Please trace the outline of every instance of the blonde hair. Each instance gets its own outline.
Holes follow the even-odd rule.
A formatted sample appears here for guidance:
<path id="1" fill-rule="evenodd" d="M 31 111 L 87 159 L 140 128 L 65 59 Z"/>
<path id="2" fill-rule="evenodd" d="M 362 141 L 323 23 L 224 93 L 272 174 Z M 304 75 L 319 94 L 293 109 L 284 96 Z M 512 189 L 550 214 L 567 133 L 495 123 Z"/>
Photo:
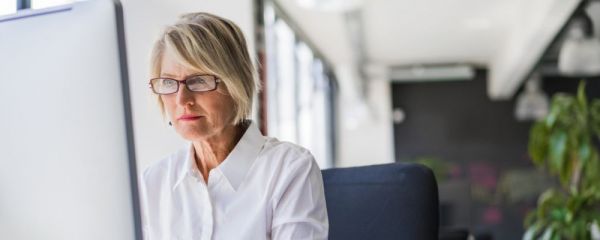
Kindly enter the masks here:
<path id="1" fill-rule="evenodd" d="M 179 63 L 187 68 L 204 73 L 214 74 L 224 83 L 234 103 L 236 113 L 233 124 L 238 124 L 249 117 L 251 112 L 253 97 L 260 87 L 257 80 L 257 74 L 249 54 L 244 36 L 239 27 L 230 20 L 208 13 L 199 12 L 182 15 L 176 23 L 167 27 L 161 36 L 154 44 L 151 57 L 151 78 L 159 77 L 161 73 L 161 62 L 166 48 L 172 51 Z M 164 116 L 165 110 L 160 95 L 156 95 L 161 112 Z"/>

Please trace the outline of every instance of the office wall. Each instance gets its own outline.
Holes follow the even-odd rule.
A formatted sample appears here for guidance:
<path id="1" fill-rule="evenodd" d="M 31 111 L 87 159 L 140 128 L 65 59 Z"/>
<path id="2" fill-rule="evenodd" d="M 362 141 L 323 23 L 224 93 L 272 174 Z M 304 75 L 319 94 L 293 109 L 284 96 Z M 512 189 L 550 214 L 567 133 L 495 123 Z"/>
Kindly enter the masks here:
<path id="1" fill-rule="evenodd" d="M 151 92 L 148 87 L 149 67 L 149 57 L 152 44 L 161 32 L 163 27 L 175 21 L 179 15 L 189 12 L 198 11 L 210 12 L 230 19 L 239 25 L 244 33 L 249 44 L 250 52 L 254 54 L 254 38 L 253 7 L 252 0 L 221 0 L 217 1 L 189 0 L 168 1 L 164 0 L 122 0 L 124 10 L 125 24 L 131 93 L 133 109 L 133 118 L 135 135 L 136 151 L 138 162 L 138 169 L 141 169 L 184 146 L 185 142 L 168 126 L 167 120 L 163 120 Z"/>
<path id="2" fill-rule="evenodd" d="M 403 109 L 406 114 L 406 120 L 402 123 L 394 125 L 395 151 L 396 161 L 403 162 L 421 159 L 427 161 L 438 175 L 441 206 L 441 226 L 456 226 L 467 227 L 475 233 L 493 234 L 494 239 L 520 239 L 523 233 L 522 222 L 527 212 L 535 206 L 539 194 L 554 181 L 534 167 L 527 153 L 527 146 L 531 121 L 519 122 L 514 118 L 515 98 L 507 101 L 491 101 L 486 94 L 487 71 L 478 71 L 476 79 L 469 81 L 394 84 L 392 88 L 393 106 Z M 550 96 L 557 92 L 575 93 L 580 78 L 568 79 L 554 76 L 543 78 L 543 90 Z M 589 97 L 600 98 L 600 78 L 589 78 L 586 91 Z"/>
<path id="3" fill-rule="evenodd" d="M 389 80 L 383 77 L 371 76 L 365 81 L 366 93 L 362 98 L 358 85 L 360 81 L 357 74 L 353 73 L 351 69 L 343 65 L 337 67 L 336 71 L 340 91 L 338 95 L 337 104 L 336 131 L 337 129 L 335 167 L 345 167 L 389 163 L 394 162 L 393 131 L 391 113 L 391 90 Z"/>

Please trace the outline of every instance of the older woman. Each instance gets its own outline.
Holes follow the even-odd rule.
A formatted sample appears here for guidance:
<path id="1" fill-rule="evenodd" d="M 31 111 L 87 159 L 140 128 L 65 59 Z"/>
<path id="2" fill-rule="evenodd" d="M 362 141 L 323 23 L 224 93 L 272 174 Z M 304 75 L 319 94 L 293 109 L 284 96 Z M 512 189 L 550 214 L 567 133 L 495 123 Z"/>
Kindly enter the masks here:
<path id="1" fill-rule="evenodd" d="M 253 96 L 257 90 L 256 74 L 242 32 L 232 21 L 206 13 L 191 13 L 181 17 L 177 23 L 169 27 L 155 44 L 152 57 L 152 77 L 150 84 L 163 112 L 176 132 L 190 143 L 183 149 L 157 162 L 144 171 L 140 184 L 144 234 L 146 239 L 327 239 L 328 223 L 321 173 L 310 152 L 299 146 L 262 135 L 256 125 L 248 119 L 251 109 Z"/>

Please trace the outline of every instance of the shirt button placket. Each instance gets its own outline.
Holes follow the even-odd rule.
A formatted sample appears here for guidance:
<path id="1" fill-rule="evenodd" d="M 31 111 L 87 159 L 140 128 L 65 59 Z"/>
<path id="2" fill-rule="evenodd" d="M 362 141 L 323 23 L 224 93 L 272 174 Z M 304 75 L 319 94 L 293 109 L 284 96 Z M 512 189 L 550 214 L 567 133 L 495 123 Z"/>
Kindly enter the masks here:
<path id="1" fill-rule="evenodd" d="M 203 191 L 202 194 L 204 203 L 203 206 L 205 206 L 205 211 L 203 211 L 203 218 L 202 220 L 204 227 L 202 235 L 202 239 L 204 240 L 208 240 L 212 239 L 213 229 L 213 205 L 210 196 L 209 188 L 208 188 L 207 184 L 202 184 Z"/>

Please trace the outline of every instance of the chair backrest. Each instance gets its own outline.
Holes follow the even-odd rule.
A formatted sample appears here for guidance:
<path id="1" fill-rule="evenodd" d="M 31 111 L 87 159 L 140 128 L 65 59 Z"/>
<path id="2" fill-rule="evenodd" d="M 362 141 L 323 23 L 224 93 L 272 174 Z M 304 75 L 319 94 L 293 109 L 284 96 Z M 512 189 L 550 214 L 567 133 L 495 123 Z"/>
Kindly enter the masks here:
<path id="1" fill-rule="evenodd" d="M 435 177 L 430 169 L 421 165 L 404 163 L 387 164 L 348 168 L 327 169 L 322 171 L 330 226 L 329 240 L 375 239 L 425 240 L 438 238 L 438 192 Z"/>

